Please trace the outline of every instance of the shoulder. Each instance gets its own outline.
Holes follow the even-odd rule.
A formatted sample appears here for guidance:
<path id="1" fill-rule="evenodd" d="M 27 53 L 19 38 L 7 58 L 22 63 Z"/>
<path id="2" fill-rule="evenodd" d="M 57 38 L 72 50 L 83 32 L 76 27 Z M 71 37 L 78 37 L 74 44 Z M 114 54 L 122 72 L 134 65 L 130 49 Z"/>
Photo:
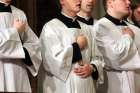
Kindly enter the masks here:
<path id="1" fill-rule="evenodd" d="M 59 31 L 64 29 L 65 26 L 59 19 L 55 18 L 51 20 L 46 23 L 44 24 L 46 25 L 44 25 L 42 30 L 45 32 L 47 31 L 48 33 L 48 31 L 53 33 L 54 32 L 59 32 Z"/>
<path id="2" fill-rule="evenodd" d="M 12 13 L 22 15 L 26 16 L 25 15 L 25 14 L 21 9 L 17 8 L 16 7 L 11 5 Z"/>
<path id="3" fill-rule="evenodd" d="M 130 23 L 126 21 L 125 22 L 128 26 L 136 29 L 140 29 L 139 27 L 135 26 L 135 25 Z"/>
<path id="4" fill-rule="evenodd" d="M 62 25 L 62 23 L 59 19 L 55 18 L 53 18 L 53 19 L 45 23 L 44 27 L 49 27 L 47 26 L 52 27 L 59 27 L 57 26 Z"/>
<path id="5" fill-rule="evenodd" d="M 107 18 L 103 17 L 98 20 L 93 20 L 97 23 L 94 23 L 99 25 L 100 24 L 108 23 L 109 21 Z"/>
<path id="6" fill-rule="evenodd" d="M 102 35 L 106 35 L 109 34 L 110 30 L 111 24 L 109 20 L 106 18 L 104 17 L 100 19 L 93 25 L 92 31 L 97 35 L 98 34 Z"/>
<path id="7" fill-rule="evenodd" d="M 82 26 L 85 25 L 86 27 L 87 23 L 86 25 L 85 23 L 78 20 L 77 19 L 78 23 Z"/>
<path id="8" fill-rule="evenodd" d="M 104 17 L 100 19 L 96 21 L 96 22 L 93 27 L 94 28 L 109 28 L 110 22 L 107 18 Z"/>
<path id="9" fill-rule="evenodd" d="M 64 30 L 63 23 L 59 20 L 56 18 L 55 18 L 51 20 L 46 23 L 45 24 L 43 27 L 41 34 L 41 37 L 44 37 L 48 36 L 48 37 L 56 35 L 54 36 L 56 36 L 60 35 L 63 30 Z"/>
<path id="10" fill-rule="evenodd" d="M 94 24 L 99 20 L 97 19 L 92 20 L 94 21 Z"/>
<path id="11" fill-rule="evenodd" d="M 43 28 L 50 27 L 48 28 L 57 29 L 63 28 L 62 29 L 66 27 L 65 24 L 58 19 L 57 18 L 53 18 L 53 19 L 49 21 L 46 23 L 45 24 Z"/>

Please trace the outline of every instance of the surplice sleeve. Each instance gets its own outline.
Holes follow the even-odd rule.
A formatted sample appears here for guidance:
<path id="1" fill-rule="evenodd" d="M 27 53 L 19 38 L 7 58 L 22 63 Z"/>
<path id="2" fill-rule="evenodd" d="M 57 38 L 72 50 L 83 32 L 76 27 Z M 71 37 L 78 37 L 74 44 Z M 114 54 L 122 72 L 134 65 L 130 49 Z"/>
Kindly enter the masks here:
<path id="1" fill-rule="evenodd" d="M 104 82 L 103 70 L 105 62 L 104 64 L 104 62 L 103 57 L 98 48 L 96 42 L 95 38 L 95 34 L 93 30 L 93 33 L 91 30 L 92 40 L 91 38 L 92 42 L 92 51 L 91 60 L 92 58 L 91 63 L 94 67 L 95 69 L 96 67 L 96 73 L 95 71 L 92 75 L 93 79 L 97 80 L 98 83 L 101 84 Z"/>
<path id="2" fill-rule="evenodd" d="M 10 59 L 21 58 L 25 58 L 25 56 L 22 45 L 19 35 L 16 29 L 15 28 L 11 28 L 1 29 L 0 27 L 0 57 L 1 59 L 5 59 L 9 58 Z"/>
<path id="3" fill-rule="evenodd" d="M 58 34 L 60 33 L 56 33 L 57 30 L 60 30 L 58 29 L 53 26 L 53 24 L 49 23 L 50 24 L 46 24 L 43 28 L 40 38 L 42 47 L 41 46 L 42 51 L 43 61 L 43 65 L 46 71 L 50 73 L 61 80 L 65 81 L 67 78 L 71 70 L 72 61 L 73 53 L 73 49 L 72 45 L 68 45 L 64 46 L 63 43 L 62 37 L 59 35 Z"/>
<path id="4" fill-rule="evenodd" d="M 24 32 L 22 33 L 20 33 L 20 37 L 23 47 L 25 55 L 25 59 L 23 59 L 24 62 L 29 70 L 32 74 L 34 76 L 35 76 L 39 73 L 38 72 L 40 65 L 42 62 L 41 54 L 40 43 L 39 39 L 36 35 L 32 30 L 28 24 L 26 16 L 27 15 L 23 14 L 25 13 L 19 10 L 17 10 L 17 12 L 15 14 L 15 20 L 17 17 L 17 19 L 26 23 L 26 28 Z"/>
<path id="5" fill-rule="evenodd" d="M 127 35 L 122 35 L 118 40 L 114 39 L 110 32 L 111 32 L 109 28 L 108 28 L 102 24 L 97 24 L 93 27 L 93 31 L 97 32 L 96 33 L 96 40 L 98 47 L 103 55 L 105 59 L 109 59 L 107 60 L 108 62 L 106 63 L 108 63 L 114 67 L 117 67 L 123 65 L 123 63 L 120 63 L 128 57 L 129 53 L 129 52 L 131 49 L 131 48 L 135 49 L 132 51 L 136 53 L 135 46 L 133 42 L 133 40 L 130 36 L 126 34 Z"/>
<path id="6" fill-rule="evenodd" d="M 23 46 L 25 54 L 25 58 L 24 62 L 27 63 L 27 68 L 29 69 L 33 76 L 36 76 L 38 73 L 39 68 L 42 62 L 41 54 L 40 43 L 39 39 L 38 38 L 35 34 L 28 25 L 27 28 L 27 30 L 25 32 L 23 36 Z"/>

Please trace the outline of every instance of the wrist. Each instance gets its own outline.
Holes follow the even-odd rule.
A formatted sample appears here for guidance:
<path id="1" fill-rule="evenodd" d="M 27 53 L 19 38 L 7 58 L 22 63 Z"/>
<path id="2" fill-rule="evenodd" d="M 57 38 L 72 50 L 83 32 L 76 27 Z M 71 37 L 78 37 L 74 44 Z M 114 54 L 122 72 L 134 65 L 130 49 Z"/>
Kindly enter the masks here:
<path id="1" fill-rule="evenodd" d="M 96 69 L 94 64 L 92 64 L 90 65 L 91 71 L 92 73 L 96 72 Z"/>

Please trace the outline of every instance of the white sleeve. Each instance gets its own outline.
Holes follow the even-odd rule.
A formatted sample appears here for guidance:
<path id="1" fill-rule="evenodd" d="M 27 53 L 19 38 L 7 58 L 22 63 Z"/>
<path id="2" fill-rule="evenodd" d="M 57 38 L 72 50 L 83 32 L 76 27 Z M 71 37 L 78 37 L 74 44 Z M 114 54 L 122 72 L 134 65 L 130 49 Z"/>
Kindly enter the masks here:
<path id="1" fill-rule="evenodd" d="M 100 51 L 103 55 L 106 60 L 107 58 L 109 62 L 108 63 L 115 66 L 115 65 L 118 66 L 122 64 L 119 62 L 121 62 L 127 58 L 132 47 L 134 47 L 134 45 L 133 41 L 129 35 L 122 35 L 122 37 L 119 37 L 121 38 L 117 40 L 113 38 L 112 34 L 110 33 L 111 31 L 103 25 L 101 24 L 97 24 L 99 25 L 95 25 L 97 26 L 93 28 L 93 31 L 96 31 L 96 40 L 98 47 L 100 50 Z M 134 52 L 136 51 L 135 49 Z"/>
<path id="2" fill-rule="evenodd" d="M 24 32 L 20 33 L 20 35 L 22 42 L 23 46 L 27 51 L 30 57 L 31 61 L 33 65 L 31 66 L 26 65 L 29 70 L 32 74 L 33 76 L 37 76 L 40 65 L 42 62 L 41 54 L 40 43 L 39 39 L 36 35 L 32 30 L 28 24 L 26 16 L 24 12 L 16 8 L 14 12 L 14 16 L 16 20 L 17 19 L 21 21 L 26 23 L 26 28 Z"/>
<path id="3" fill-rule="evenodd" d="M 19 58 L 25 58 L 25 56 L 22 45 L 19 35 L 19 34 L 15 28 L 8 28 L 6 29 L 0 29 L 0 59 L 1 59 L 10 58 L 8 59 L 14 58 L 12 59 Z"/>
<path id="4" fill-rule="evenodd" d="M 56 77 L 64 81 L 66 80 L 71 70 L 72 61 L 73 53 L 73 49 L 72 45 L 63 46 L 62 41 L 63 43 L 61 36 L 60 36 L 55 33 L 54 28 L 50 27 L 50 25 L 45 25 L 42 31 L 40 38 L 42 47 L 41 46 L 42 51 L 43 61 L 43 65 L 46 71 L 50 73 Z M 59 30 L 57 29 L 55 29 L 55 30 Z"/>
<path id="5" fill-rule="evenodd" d="M 95 33 L 92 33 L 92 59 L 91 64 L 94 64 L 96 66 L 98 73 L 99 77 L 98 75 L 97 83 L 102 84 L 104 81 L 104 76 L 103 72 L 104 64 L 105 64 L 103 58 L 103 57 L 98 48 L 93 34 Z"/>
<path id="6" fill-rule="evenodd" d="M 35 34 L 28 25 L 27 28 L 22 37 L 23 46 L 28 52 L 33 65 L 32 66 L 28 66 L 27 64 L 27 67 L 32 74 L 33 76 L 37 76 L 39 68 L 42 62 L 41 54 L 40 43 L 39 39 L 38 38 Z"/>

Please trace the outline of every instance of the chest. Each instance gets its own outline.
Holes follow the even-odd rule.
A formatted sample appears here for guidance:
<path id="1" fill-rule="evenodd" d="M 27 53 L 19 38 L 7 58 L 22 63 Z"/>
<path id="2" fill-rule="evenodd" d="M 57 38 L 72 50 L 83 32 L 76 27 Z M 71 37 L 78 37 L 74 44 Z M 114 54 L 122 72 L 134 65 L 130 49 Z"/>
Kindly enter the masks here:
<path id="1" fill-rule="evenodd" d="M 122 32 L 125 27 L 126 26 L 113 26 L 108 29 L 110 30 L 109 33 L 112 39 L 113 38 L 115 40 L 121 39 L 120 38 L 124 35 L 123 34 Z"/>

